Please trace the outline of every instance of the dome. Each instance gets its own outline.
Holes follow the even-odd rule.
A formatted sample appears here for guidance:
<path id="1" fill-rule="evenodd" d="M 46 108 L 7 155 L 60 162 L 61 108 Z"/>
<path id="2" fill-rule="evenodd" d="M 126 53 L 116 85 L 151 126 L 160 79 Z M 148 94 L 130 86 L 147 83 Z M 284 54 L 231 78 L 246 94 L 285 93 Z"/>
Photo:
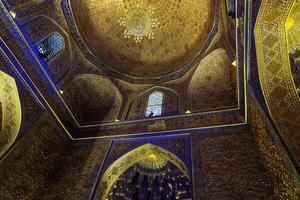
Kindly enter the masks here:
<path id="1" fill-rule="evenodd" d="M 188 0 L 184 1 L 180 0 L 112 0 L 108 1 L 88 0 L 83 0 L 79 1 L 71 1 L 70 5 L 75 22 L 76 27 L 81 39 L 92 56 L 111 70 L 120 74 L 131 77 L 146 78 L 153 78 L 165 76 L 181 70 L 192 60 L 196 57 L 202 48 L 214 24 L 214 5 L 213 0 Z"/>

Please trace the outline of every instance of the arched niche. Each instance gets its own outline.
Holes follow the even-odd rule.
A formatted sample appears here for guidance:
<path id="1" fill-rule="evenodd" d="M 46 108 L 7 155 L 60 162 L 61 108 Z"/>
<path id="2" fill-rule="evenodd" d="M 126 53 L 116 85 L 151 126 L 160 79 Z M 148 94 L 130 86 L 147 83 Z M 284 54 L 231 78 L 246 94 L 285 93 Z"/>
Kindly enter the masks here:
<path id="1" fill-rule="evenodd" d="M 18 135 L 21 124 L 21 106 L 17 86 L 15 81 L 12 77 L 1 71 L 0 72 L 0 100 L 1 118 L 0 141 L 0 157 L 5 153 L 14 142 Z"/>
<path id="2" fill-rule="evenodd" d="M 104 173 L 99 184 L 100 197 L 98 197 L 102 200 L 106 200 L 109 193 L 112 187 L 121 175 L 128 169 L 134 165 L 154 155 L 160 158 L 162 158 L 175 165 L 184 175 L 190 179 L 188 170 L 186 166 L 177 156 L 170 152 L 158 146 L 148 143 L 137 148 L 129 152 L 122 156 L 112 163 Z"/>
<path id="3" fill-rule="evenodd" d="M 153 92 L 158 91 L 156 92 L 160 92 L 163 94 L 162 111 L 162 115 L 160 116 L 171 116 L 179 114 L 179 96 L 175 91 L 168 88 L 155 86 L 137 95 L 132 101 L 129 108 L 126 119 L 129 120 L 133 120 L 146 118 L 146 113 L 149 97 Z"/>
<path id="4" fill-rule="evenodd" d="M 107 78 L 102 76 L 89 74 L 83 74 L 85 75 L 80 75 L 74 78 L 68 86 L 64 89 L 63 94 L 64 99 L 78 121 L 80 125 L 98 124 L 115 121 L 118 117 L 119 113 L 122 103 L 122 97 L 119 91 L 113 83 Z"/>
<path id="5" fill-rule="evenodd" d="M 262 91 L 269 113 L 281 136 L 288 147 L 291 153 L 298 162 L 299 166 L 300 158 L 300 99 L 297 93 L 291 72 L 289 60 L 288 46 L 287 23 L 290 12 L 297 1 L 295 0 L 284 0 L 286 1 L 277 0 L 271 1 L 263 0 L 260 7 L 254 30 L 257 61 L 260 84 Z"/>
<path id="6" fill-rule="evenodd" d="M 232 107 L 237 107 L 237 84 L 236 86 L 237 78 L 237 72 L 236 68 L 232 63 L 224 49 L 217 49 L 209 54 L 202 60 L 192 76 L 188 89 L 189 103 L 189 109 L 194 112 L 197 112 L 210 110 L 214 110 Z"/>
<path id="7" fill-rule="evenodd" d="M 71 67 L 71 61 L 72 57 L 71 50 L 71 46 L 68 34 L 67 34 L 63 28 L 52 19 L 45 15 L 39 15 L 27 21 L 22 25 L 22 29 L 24 30 L 24 34 L 26 34 L 32 43 L 32 44 L 36 46 L 36 51 L 38 55 L 37 56 L 46 63 L 47 70 L 50 76 L 54 83 L 58 83 L 68 72 Z M 45 55 L 42 55 L 38 50 L 39 44 L 46 40 L 53 35 L 59 35 L 63 41 L 63 48 L 56 54 L 50 59 L 45 59 Z"/>

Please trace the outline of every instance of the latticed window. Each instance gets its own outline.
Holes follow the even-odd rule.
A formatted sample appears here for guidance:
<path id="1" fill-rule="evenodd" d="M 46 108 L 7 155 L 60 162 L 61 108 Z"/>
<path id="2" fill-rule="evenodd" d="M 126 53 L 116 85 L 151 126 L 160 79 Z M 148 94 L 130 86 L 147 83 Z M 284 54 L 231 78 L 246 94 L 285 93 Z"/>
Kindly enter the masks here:
<path id="1" fill-rule="evenodd" d="M 155 91 L 151 93 L 148 98 L 148 102 L 146 112 L 146 117 L 162 116 L 160 115 L 162 115 L 163 97 L 163 93 L 159 91 Z"/>
<path id="2" fill-rule="evenodd" d="M 225 1 L 227 2 L 227 9 L 228 15 L 232 17 L 233 18 L 235 18 L 235 0 L 229 0 Z"/>
<path id="3" fill-rule="evenodd" d="M 59 33 L 55 33 L 50 36 L 37 45 L 38 50 L 41 56 L 47 61 L 49 61 L 61 51 L 64 47 L 64 40 L 61 35 L 57 34 Z"/>

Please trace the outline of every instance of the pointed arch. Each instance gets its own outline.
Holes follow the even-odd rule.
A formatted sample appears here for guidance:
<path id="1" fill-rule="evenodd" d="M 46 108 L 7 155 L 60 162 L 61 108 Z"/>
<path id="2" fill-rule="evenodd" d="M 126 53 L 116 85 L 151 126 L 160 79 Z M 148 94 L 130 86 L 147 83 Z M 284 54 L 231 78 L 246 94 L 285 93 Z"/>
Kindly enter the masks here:
<path id="1" fill-rule="evenodd" d="M 140 93 L 134 97 L 130 105 L 126 118 L 127 120 L 131 120 L 142 119 L 146 117 L 147 111 L 148 102 L 150 95 L 156 91 L 163 93 L 162 109 L 161 113 L 165 116 L 170 116 L 179 114 L 180 100 L 179 96 L 177 92 L 169 88 L 158 86 L 154 86 Z"/>
<path id="2" fill-rule="evenodd" d="M 205 111 L 214 110 L 237 107 L 238 106 L 237 97 L 237 69 L 233 66 L 231 61 L 225 49 L 221 48 L 215 50 L 209 54 L 202 60 L 197 68 L 194 73 L 189 84 L 188 89 L 188 94 L 189 100 L 188 104 L 189 109 L 193 112 L 201 112 Z"/>
<path id="3" fill-rule="evenodd" d="M 21 26 L 29 42 L 33 44 L 36 48 L 36 52 L 41 60 L 43 60 L 46 62 L 42 66 L 47 68 L 47 72 L 53 83 L 57 83 L 62 80 L 73 66 L 71 62 L 72 58 L 71 44 L 70 37 L 64 28 L 53 19 L 46 15 L 38 15 L 24 21 Z M 62 45 L 53 45 L 58 48 L 58 52 L 54 55 L 52 59 L 48 60 L 47 56 L 41 54 L 38 48 L 38 46 L 50 37 L 54 35 L 54 34 L 58 36 L 59 40 L 55 40 Z M 61 48 L 63 44 L 63 48 Z"/>
<path id="4" fill-rule="evenodd" d="M 99 185 L 100 197 L 101 200 L 105 200 L 106 199 L 111 188 L 117 180 L 124 172 L 135 164 L 141 161 L 151 154 L 154 154 L 158 156 L 162 156 L 162 157 L 176 166 L 180 170 L 181 170 L 184 175 L 190 178 L 188 170 L 186 166 L 177 156 L 170 152 L 158 146 L 148 143 L 141 146 L 129 152 L 122 156 L 112 163 L 108 169 L 104 173 L 102 177 Z"/>
<path id="5" fill-rule="evenodd" d="M 82 74 L 76 76 L 69 84 L 65 86 L 63 97 L 69 107 L 81 126 L 95 124 L 100 124 L 104 123 L 111 122 L 118 118 L 120 112 L 123 99 L 121 94 L 119 90 L 113 83 L 109 78 L 100 75 L 88 74 Z"/>
<path id="6" fill-rule="evenodd" d="M 14 142 L 18 135 L 21 124 L 21 106 L 18 92 L 16 83 L 14 79 L 10 76 L 4 72 L 0 71 L 0 101 L 2 112 L 2 122 L 0 133 L 0 157 L 4 154 Z"/>

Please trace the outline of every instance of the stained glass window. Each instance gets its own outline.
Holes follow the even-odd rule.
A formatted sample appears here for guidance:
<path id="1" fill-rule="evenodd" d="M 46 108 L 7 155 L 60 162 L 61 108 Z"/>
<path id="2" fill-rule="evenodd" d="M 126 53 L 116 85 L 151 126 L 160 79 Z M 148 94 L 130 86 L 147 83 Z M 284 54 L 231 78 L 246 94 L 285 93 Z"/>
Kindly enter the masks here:
<path id="1" fill-rule="evenodd" d="M 146 117 L 162 116 L 160 115 L 162 115 L 163 97 L 163 93 L 159 91 L 155 91 L 151 93 L 148 98 L 148 102 L 146 112 Z"/>
<path id="2" fill-rule="evenodd" d="M 64 45 L 64 40 L 61 35 L 57 34 L 59 33 L 55 33 L 50 36 L 37 45 L 38 50 L 41 56 L 47 61 L 49 61 L 63 49 L 65 44 Z"/>

